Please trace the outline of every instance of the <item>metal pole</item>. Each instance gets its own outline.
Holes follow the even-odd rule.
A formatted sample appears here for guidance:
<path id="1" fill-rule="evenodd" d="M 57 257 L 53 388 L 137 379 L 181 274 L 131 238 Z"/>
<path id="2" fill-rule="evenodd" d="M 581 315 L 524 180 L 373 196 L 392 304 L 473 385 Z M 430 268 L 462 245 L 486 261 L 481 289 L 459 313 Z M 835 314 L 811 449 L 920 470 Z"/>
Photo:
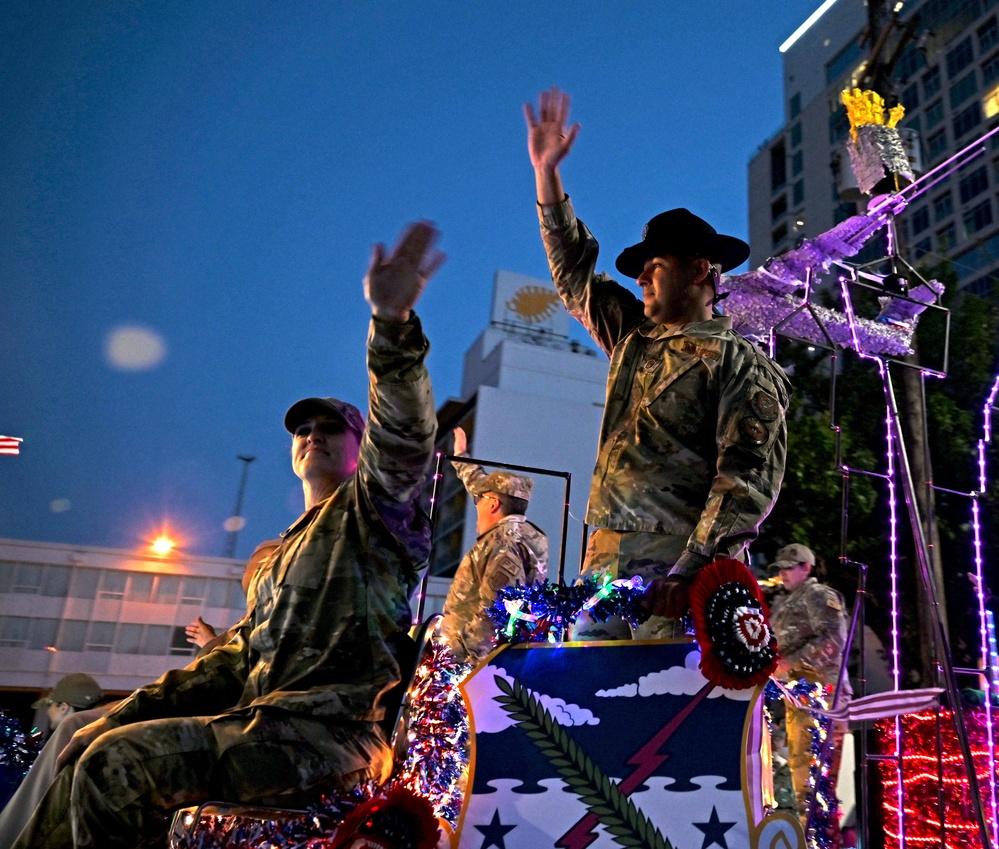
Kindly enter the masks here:
<path id="1" fill-rule="evenodd" d="M 226 547 L 222 556 L 235 558 L 238 534 L 242 526 L 241 518 L 243 501 L 248 475 L 249 466 L 256 458 L 252 456 L 238 455 L 238 459 L 244 463 L 232 517 L 225 523 L 229 532 Z"/>

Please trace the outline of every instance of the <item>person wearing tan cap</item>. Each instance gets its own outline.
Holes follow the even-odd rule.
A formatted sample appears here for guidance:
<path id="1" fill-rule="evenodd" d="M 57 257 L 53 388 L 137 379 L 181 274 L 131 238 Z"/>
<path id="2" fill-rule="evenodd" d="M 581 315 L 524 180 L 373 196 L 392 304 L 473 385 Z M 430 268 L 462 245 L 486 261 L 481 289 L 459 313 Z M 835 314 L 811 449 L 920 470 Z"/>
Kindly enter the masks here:
<path id="1" fill-rule="evenodd" d="M 802 543 L 793 543 L 781 548 L 770 568 L 777 571 L 787 594 L 774 599 L 771 624 L 777 640 L 780 659 L 774 675 L 781 681 L 793 683 L 803 679 L 819 685 L 829 706 L 839 684 L 838 705 L 842 706 L 853 695 L 848 675 L 839 683 L 847 630 L 846 604 L 843 597 L 837 590 L 818 580 L 815 553 Z M 810 773 L 814 755 L 812 748 L 812 716 L 807 712 L 787 704 L 785 715 L 789 768 L 799 817 L 807 835 L 813 791 Z M 839 771 L 843 742 L 847 729 L 844 723 L 834 722 L 829 748 L 828 781 L 835 787 Z M 834 847 L 839 845 L 839 822 L 831 816 L 830 838 Z"/>
<path id="2" fill-rule="evenodd" d="M 212 799 L 280 806 L 311 804 L 324 793 L 346 791 L 365 781 L 384 782 L 392 770 L 392 752 L 380 723 L 385 714 L 384 697 L 403 677 L 397 648 L 411 626 L 410 597 L 430 556 L 430 521 L 418 504 L 437 439 L 435 407 L 426 362 L 429 344 L 413 308 L 444 256 L 434 247 L 439 233 L 424 221 L 407 227 L 393 251 L 376 244 L 363 284 L 371 312 L 366 346 L 369 406 L 366 424 L 357 408 L 334 398 L 309 398 L 292 405 L 283 421 L 291 436 L 291 466 L 303 485 L 304 513 L 282 534 L 281 547 L 266 559 L 250 581 L 246 615 L 231 641 L 125 697 L 107 716 L 78 731 L 59 757 L 63 768 L 17 840 L 15 849 L 122 849 L 164 843 L 171 810 Z M 316 380 L 313 370 L 305 369 L 303 379 Z"/>
<path id="3" fill-rule="evenodd" d="M 534 483 L 530 477 L 503 471 L 485 472 L 480 465 L 455 461 L 453 465 L 475 505 L 477 540 L 459 564 L 444 604 L 441 632 L 459 662 L 475 662 L 485 657 L 496 645 L 495 630 L 487 611 L 495 600 L 497 591 L 517 583 L 529 584 L 546 579 L 549 546 L 547 536 L 525 516 Z M 454 430 L 454 455 L 460 457 L 467 453 L 467 436 L 461 427 Z"/>
<path id="4" fill-rule="evenodd" d="M 58 680 L 50 692 L 32 704 L 33 709 L 45 708 L 50 728 L 54 730 L 66 717 L 79 710 L 85 710 L 93 707 L 104 699 L 104 694 L 98 682 L 92 677 L 84 673 L 71 673 Z"/>
<path id="5" fill-rule="evenodd" d="M 45 708 L 51 732 L 21 783 L 0 814 L 0 849 L 10 849 L 56 776 L 58 755 L 77 731 L 105 715 L 111 708 L 112 704 L 102 704 L 106 697 L 97 681 L 86 673 L 71 673 L 58 680 L 52 690 L 32 705 L 35 710 Z"/>

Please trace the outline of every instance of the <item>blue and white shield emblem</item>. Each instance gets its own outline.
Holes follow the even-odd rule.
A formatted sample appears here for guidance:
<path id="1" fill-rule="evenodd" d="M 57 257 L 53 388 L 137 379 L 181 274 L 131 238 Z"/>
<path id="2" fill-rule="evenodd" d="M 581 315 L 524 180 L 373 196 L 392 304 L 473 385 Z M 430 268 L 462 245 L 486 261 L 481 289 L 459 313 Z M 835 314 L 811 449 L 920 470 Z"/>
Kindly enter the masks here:
<path id="1" fill-rule="evenodd" d="M 617 846 L 657 849 L 804 849 L 804 835 L 793 816 L 769 813 L 770 768 L 760 688 L 732 691 L 711 685 L 698 670 L 699 650 L 690 640 L 646 642 L 539 644 L 507 646 L 497 650 L 460 685 L 469 711 L 471 749 L 465 798 L 453 844 L 460 849 L 610 849 Z"/>

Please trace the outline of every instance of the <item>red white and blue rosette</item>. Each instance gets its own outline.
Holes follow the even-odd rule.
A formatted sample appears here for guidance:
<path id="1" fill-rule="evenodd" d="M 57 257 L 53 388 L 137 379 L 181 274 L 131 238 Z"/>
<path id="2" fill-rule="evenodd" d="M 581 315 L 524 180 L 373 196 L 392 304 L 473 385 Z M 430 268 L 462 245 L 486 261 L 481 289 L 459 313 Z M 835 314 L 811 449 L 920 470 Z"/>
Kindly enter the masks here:
<path id="1" fill-rule="evenodd" d="M 700 668 L 705 677 L 717 685 L 729 689 L 744 689 L 765 683 L 776 668 L 778 660 L 777 642 L 769 621 L 769 612 L 758 584 L 750 571 L 740 560 L 720 558 L 698 572 L 691 586 L 689 600 L 696 638 L 702 653 Z"/>

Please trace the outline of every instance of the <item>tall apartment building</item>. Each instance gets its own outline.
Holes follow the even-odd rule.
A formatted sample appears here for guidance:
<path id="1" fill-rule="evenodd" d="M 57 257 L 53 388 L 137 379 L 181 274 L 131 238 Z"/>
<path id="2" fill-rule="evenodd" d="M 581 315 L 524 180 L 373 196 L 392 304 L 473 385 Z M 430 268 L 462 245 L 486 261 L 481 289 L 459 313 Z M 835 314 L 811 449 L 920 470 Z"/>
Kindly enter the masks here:
<path id="1" fill-rule="evenodd" d="M 749 164 L 749 219 L 752 268 L 794 246 L 800 238 L 818 235 L 863 208 L 864 199 L 857 194 L 843 146 L 850 128 L 839 94 L 855 83 L 872 49 L 864 39 L 868 7 L 864 0 L 826 0 L 809 26 L 803 27 L 782 46 L 785 125 L 762 145 Z M 882 56 L 898 55 L 891 74 L 896 96 L 907 112 L 899 127 L 912 147 L 910 157 L 921 174 L 933 168 L 999 124 L 999 24 L 996 0 L 927 0 L 898 4 L 898 24 L 889 31 Z M 916 199 L 897 219 L 907 259 L 932 264 L 943 258 L 951 262 L 962 290 L 999 297 L 992 284 L 999 279 L 999 137 L 992 138 L 987 151 Z"/>

